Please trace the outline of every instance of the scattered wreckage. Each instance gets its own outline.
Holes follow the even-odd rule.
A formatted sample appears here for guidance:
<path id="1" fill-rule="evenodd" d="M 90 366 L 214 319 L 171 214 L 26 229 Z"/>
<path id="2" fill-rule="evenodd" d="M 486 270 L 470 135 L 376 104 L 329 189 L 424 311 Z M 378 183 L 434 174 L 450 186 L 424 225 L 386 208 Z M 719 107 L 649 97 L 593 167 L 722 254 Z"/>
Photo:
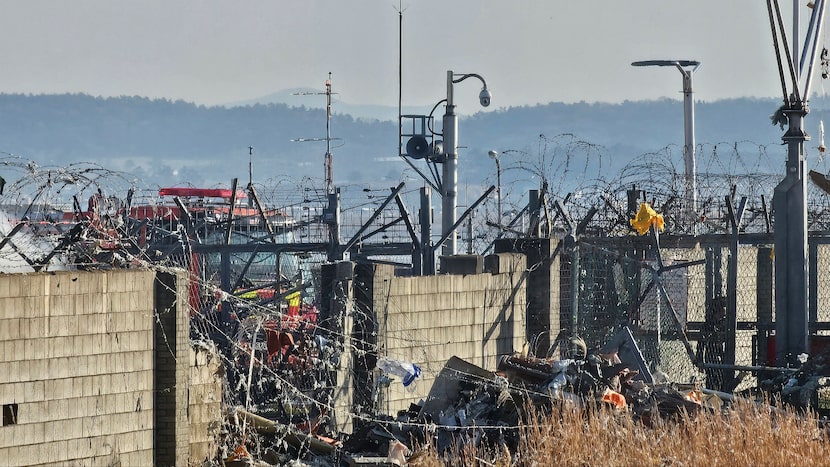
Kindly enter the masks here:
<path id="1" fill-rule="evenodd" d="M 811 358 L 804 354 L 798 357 L 802 364 L 799 368 L 788 371 L 767 372 L 765 380 L 760 378 L 759 389 L 772 400 L 778 399 L 783 403 L 802 411 L 814 411 L 825 424 L 830 418 L 830 351 L 826 351 Z"/>
<path id="2" fill-rule="evenodd" d="M 415 455 L 410 448 L 432 444 L 440 454 L 461 444 L 509 449 L 513 453 L 519 446 L 520 427 L 531 409 L 543 414 L 559 404 L 584 410 L 606 405 L 612 410 L 630 413 L 633 419 L 649 427 L 656 420 L 699 411 L 714 411 L 735 400 L 733 395 L 693 385 L 655 381 L 630 332 L 625 328 L 612 343 L 595 354 L 587 352 L 584 343 L 573 339 L 564 359 L 541 358 L 518 354 L 502 356 L 494 372 L 453 356 L 438 374 L 426 399 L 392 416 L 381 414 L 356 420 L 353 434 L 340 437 L 319 421 L 320 413 L 309 409 L 300 412 L 310 420 L 317 416 L 318 423 L 297 423 L 293 420 L 236 408 L 229 417 L 242 439 L 239 448 L 225 457 L 225 465 L 253 465 L 252 456 L 262 465 L 284 465 L 291 461 L 296 465 L 304 465 L 300 459 L 315 465 L 403 465 Z M 398 377 L 404 384 L 419 376 L 418 366 L 399 362 L 397 367 L 382 357 L 378 361 L 386 363 L 375 369 L 375 377 Z M 254 457 L 249 453 L 251 446 L 256 446 Z"/>

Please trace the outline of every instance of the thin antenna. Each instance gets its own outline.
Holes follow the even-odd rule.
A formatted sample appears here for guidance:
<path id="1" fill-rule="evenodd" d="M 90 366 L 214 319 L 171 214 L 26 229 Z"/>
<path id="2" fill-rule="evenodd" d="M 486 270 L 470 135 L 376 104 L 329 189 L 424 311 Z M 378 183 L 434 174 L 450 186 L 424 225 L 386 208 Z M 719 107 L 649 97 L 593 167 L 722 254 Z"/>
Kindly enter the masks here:
<path id="1" fill-rule="evenodd" d="M 333 163 L 331 149 L 331 130 L 330 126 L 331 116 L 331 76 L 332 72 L 329 72 L 329 76 L 325 83 L 326 87 L 327 104 L 326 113 L 326 151 L 324 163 L 325 178 L 326 192 L 329 194 L 333 193 Z"/>
<path id="2" fill-rule="evenodd" d="M 399 87 L 398 91 L 398 127 L 399 131 L 398 146 L 396 150 L 396 154 L 401 155 L 401 143 L 403 134 L 402 133 L 402 98 L 403 76 L 403 50 L 402 46 L 403 42 L 403 15 L 402 0 L 399 0 L 399 5 L 396 11 L 398 12 L 399 20 L 399 49 L 398 66 L 399 78 L 398 83 Z"/>
<path id="3" fill-rule="evenodd" d="M 332 92 L 331 77 L 332 73 L 328 72 L 328 78 L 325 83 L 326 88 L 325 92 L 321 93 L 305 92 L 293 94 L 296 95 L 326 95 L 326 138 L 298 138 L 290 140 L 297 142 L 326 141 L 326 152 L 324 158 L 324 176 L 326 191 L 327 195 L 334 193 L 333 178 L 333 155 L 331 151 L 331 142 L 340 138 L 331 138 L 332 95 L 337 94 Z"/>
<path id="4" fill-rule="evenodd" d="M 398 10 L 399 16 L 399 61 L 398 59 L 399 77 L 398 116 L 398 127 L 399 133 L 397 154 L 401 153 L 400 145 L 402 140 L 402 78 L 403 74 L 402 67 L 402 40 L 403 18 L 403 12 L 401 8 L 401 0 L 399 0 L 399 6 Z"/>

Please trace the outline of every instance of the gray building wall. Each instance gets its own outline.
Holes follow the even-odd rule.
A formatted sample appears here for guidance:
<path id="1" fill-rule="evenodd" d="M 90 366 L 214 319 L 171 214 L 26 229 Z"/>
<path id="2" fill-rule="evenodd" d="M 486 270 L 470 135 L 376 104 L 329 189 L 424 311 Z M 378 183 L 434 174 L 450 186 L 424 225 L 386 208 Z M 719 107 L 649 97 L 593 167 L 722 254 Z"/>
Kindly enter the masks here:
<path id="1" fill-rule="evenodd" d="M 353 423 L 351 416 L 354 397 L 353 393 L 358 385 L 354 377 L 356 370 L 353 349 L 357 343 L 353 340 L 352 333 L 354 329 L 353 310 L 353 295 L 352 282 L 354 274 L 354 263 L 346 261 L 324 264 L 321 269 L 321 282 L 326 285 L 321 298 L 320 314 L 318 318 L 322 337 L 331 342 L 331 347 L 337 349 L 338 358 L 336 369 L 328 374 L 329 381 L 322 383 L 332 388 L 328 396 L 332 399 L 325 402 L 332 404 L 334 411 L 330 415 L 332 431 L 351 432 Z"/>
<path id="2" fill-rule="evenodd" d="M 188 297 L 186 275 L 177 276 L 166 272 L 158 272 L 154 283 L 155 305 L 154 341 L 154 415 L 155 419 L 154 440 L 154 466 L 171 466 L 186 465 L 189 454 L 188 394 L 189 366 L 189 308 L 186 300 L 178 300 L 179 297 Z"/>
<path id="3" fill-rule="evenodd" d="M 46 465 L 69 464 L 98 465 L 153 465 L 154 390 L 153 381 L 153 290 L 154 272 L 141 270 L 118 270 L 105 272 L 70 272 L 0 276 L 0 339 L 3 349 L 0 359 L 0 402 L 5 408 L 16 407 L 16 420 L 4 419 L 0 431 L 0 459 L 12 465 Z"/>
<path id="4" fill-rule="evenodd" d="M 191 347 L 189 354 L 189 374 L 190 378 L 188 386 L 189 464 L 194 465 L 200 465 L 206 461 L 214 459 L 217 453 L 219 437 L 223 420 L 222 393 L 224 370 L 217 350 L 211 345 L 206 344 L 203 346 Z"/>
<path id="5" fill-rule="evenodd" d="M 0 275 L 0 401 L 4 416 L 0 422 L 0 465 L 187 465 L 192 449 L 200 459 L 212 454 L 206 440 L 209 426 L 221 419 L 221 385 L 216 382 L 216 362 L 191 350 L 189 343 L 189 311 L 186 298 L 187 277 L 185 272 L 160 274 L 159 278 L 154 270 L 126 270 Z M 196 436 L 192 447 L 188 427 L 188 402 Z M 153 438 L 156 427 L 167 439 Z M 198 388 L 188 401 L 188 389 Z"/>
<path id="6" fill-rule="evenodd" d="M 532 345 L 531 352 L 534 356 L 544 357 L 554 342 L 562 328 L 568 328 L 568 321 L 560 322 L 560 277 L 561 271 L 559 250 L 561 241 L 553 238 L 529 238 L 525 239 L 500 239 L 495 244 L 496 254 L 486 258 L 492 263 L 504 253 L 521 253 L 525 255 L 528 272 L 527 285 L 527 337 Z"/>
<path id="7" fill-rule="evenodd" d="M 398 378 L 385 388 L 380 388 L 381 409 L 390 414 L 426 398 L 436 376 L 450 357 L 455 356 L 488 369 L 495 369 L 500 356 L 521 350 L 526 341 L 527 271 L 525 257 L 520 254 L 502 254 L 498 274 L 443 275 L 416 277 L 395 277 L 393 266 L 375 265 L 372 281 L 372 310 L 377 323 L 378 354 L 397 360 L 414 363 L 423 368 L 422 376 L 408 388 L 404 388 Z"/>

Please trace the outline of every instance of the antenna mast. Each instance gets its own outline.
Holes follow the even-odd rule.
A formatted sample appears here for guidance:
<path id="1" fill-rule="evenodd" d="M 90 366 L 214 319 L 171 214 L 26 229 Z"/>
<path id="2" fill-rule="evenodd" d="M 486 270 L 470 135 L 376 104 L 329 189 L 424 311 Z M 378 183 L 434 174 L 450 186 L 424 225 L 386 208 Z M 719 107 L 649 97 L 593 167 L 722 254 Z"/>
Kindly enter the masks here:
<path id="1" fill-rule="evenodd" d="M 332 95 L 337 94 L 332 92 L 331 77 L 332 73 L 328 72 L 329 76 L 325 83 L 326 89 L 324 93 L 305 92 L 301 93 L 295 93 L 295 95 L 317 95 L 326 94 L 326 134 L 325 138 L 302 138 L 292 139 L 291 141 L 299 142 L 322 141 L 326 141 L 326 152 L 324 158 L 324 179 L 326 194 L 333 194 L 335 190 L 333 183 L 333 155 L 331 151 L 331 142 L 340 138 L 331 138 L 332 97 Z"/>
<path id="2" fill-rule="evenodd" d="M 326 113 L 326 152 L 324 160 L 325 183 L 326 187 L 326 193 L 331 195 L 334 191 L 333 184 L 333 163 L 331 149 L 331 129 L 330 125 L 331 117 L 331 87 L 331 72 L 329 72 L 329 78 L 325 81 L 327 102 Z"/>

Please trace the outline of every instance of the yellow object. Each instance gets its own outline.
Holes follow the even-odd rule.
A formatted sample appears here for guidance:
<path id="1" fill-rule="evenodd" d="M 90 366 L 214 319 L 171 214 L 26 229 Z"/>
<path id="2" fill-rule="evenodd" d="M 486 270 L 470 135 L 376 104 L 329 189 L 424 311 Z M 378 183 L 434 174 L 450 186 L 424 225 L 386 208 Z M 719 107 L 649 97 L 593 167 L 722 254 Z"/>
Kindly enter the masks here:
<path id="1" fill-rule="evenodd" d="M 656 213 L 652 207 L 647 203 L 641 203 L 640 208 L 634 219 L 629 222 L 635 230 L 642 236 L 648 232 L 652 225 L 656 226 L 660 231 L 664 231 L 664 220 L 662 215 Z"/>
<path id="2" fill-rule="evenodd" d="M 297 291 L 290 294 L 285 297 L 288 303 L 288 311 L 289 315 L 295 315 L 299 313 L 301 302 L 302 297 L 300 291 Z"/>
<path id="3" fill-rule="evenodd" d="M 292 293 L 285 296 L 285 299 L 291 303 L 291 304 L 299 306 L 299 304 L 301 297 L 301 293 L 300 291 L 296 291 Z"/>

